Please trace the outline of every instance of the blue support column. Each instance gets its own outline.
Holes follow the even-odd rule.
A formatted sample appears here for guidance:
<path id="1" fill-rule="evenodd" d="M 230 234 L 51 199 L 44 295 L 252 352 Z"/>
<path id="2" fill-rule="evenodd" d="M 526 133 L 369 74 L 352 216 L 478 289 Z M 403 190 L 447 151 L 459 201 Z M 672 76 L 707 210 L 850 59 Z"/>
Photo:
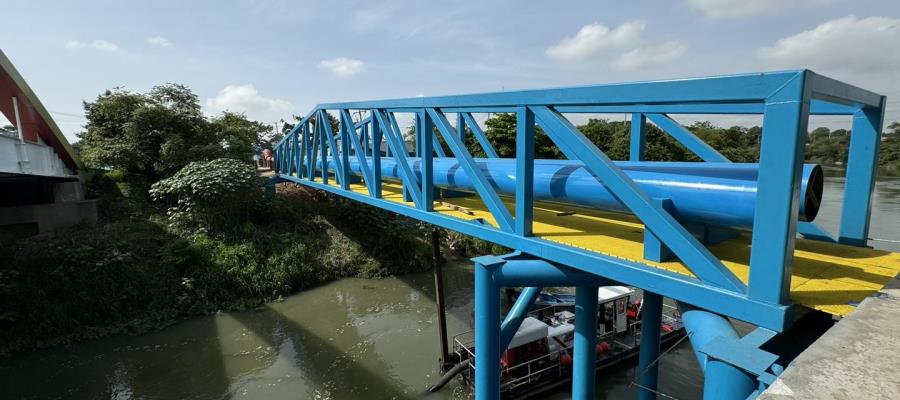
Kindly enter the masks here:
<path id="1" fill-rule="evenodd" d="M 871 206 L 871 197 L 874 188 L 878 157 L 878 149 L 880 143 L 884 112 L 884 96 L 881 101 L 882 106 L 878 108 L 869 107 L 861 109 L 854 114 L 850 140 L 850 144 L 843 203 L 840 223 L 839 242 L 845 244 L 864 247 L 867 243 Z"/>
<path id="2" fill-rule="evenodd" d="M 373 168 L 372 172 L 373 176 L 373 197 L 378 199 L 382 198 L 382 183 L 381 160 L 381 147 L 383 131 L 374 115 L 374 110 L 370 114 L 372 129 L 371 127 L 372 145 Z"/>
<path id="3" fill-rule="evenodd" d="M 517 108 L 516 160 L 516 164 L 515 229 L 517 234 L 523 236 L 531 236 L 533 225 L 534 161 L 535 122 L 533 112 L 524 106 Z"/>
<path id="4" fill-rule="evenodd" d="M 643 255 L 646 260 L 657 262 L 662 262 L 669 261 L 675 258 L 674 254 L 650 228 L 645 227 L 644 230 Z M 670 199 L 664 198 L 666 199 L 652 199 L 659 204 L 662 209 L 671 214 L 673 212 L 674 208 Z"/>
<path id="5" fill-rule="evenodd" d="M 638 374 L 639 374 L 638 400 L 655 400 L 658 383 L 658 374 L 659 364 L 656 362 L 660 353 L 660 331 L 663 302 L 663 296 L 653 293 L 644 290 L 641 311 L 642 317 Z"/>
<path id="6" fill-rule="evenodd" d="M 417 137 L 419 141 L 421 166 L 421 193 L 422 197 L 421 206 L 424 211 L 433 211 L 434 195 L 435 190 L 433 183 L 433 165 L 434 141 L 432 140 L 433 132 L 432 128 L 433 124 L 430 116 L 423 110 L 417 113 Z"/>
<path id="7" fill-rule="evenodd" d="M 572 400 L 586 400 L 595 398 L 596 388 L 596 379 L 597 311 L 598 288 L 594 286 L 578 286 L 576 288 L 575 329 L 573 364 Z"/>
<path id="8" fill-rule="evenodd" d="M 456 124 L 457 132 L 461 141 L 465 144 L 466 142 L 466 134 L 465 121 L 462 112 L 457 112 L 457 118 Z"/>
<path id="9" fill-rule="evenodd" d="M 476 400 L 500 400 L 500 358 L 501 354 L 500 345 L 500 287 L 494 282 L 493 273 L 505 261 L 492 255 L 475 258 L 475 395 Z M 596 304 L 596 295 L 594 301 Z"/>
<path id="10" fill-rule="evenodd" d="M 807 82 L 810 72 L 800 72 L 797 77 L 767 99 L 764 113 L 757 192 L 757 199 L 752 236 L 748 295 L 755 300 L 778 304 L 788 304 L 797 221 L 799 212 L 799 194 L 807 131 L 811 91 Z"/>
<path id="11" fill-rule="evenodd" d="M 632 113 L 630 144 L 630 161 L 644 161 L 646 143 L 646 116 L 642 113 Z"/>

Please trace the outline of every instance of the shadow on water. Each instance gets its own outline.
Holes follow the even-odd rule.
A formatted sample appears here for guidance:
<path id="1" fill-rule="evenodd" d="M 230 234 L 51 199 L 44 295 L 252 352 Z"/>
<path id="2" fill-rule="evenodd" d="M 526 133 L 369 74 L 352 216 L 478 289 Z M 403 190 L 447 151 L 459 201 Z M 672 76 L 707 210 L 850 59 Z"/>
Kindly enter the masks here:
<path id="1" fill-rule="evenodd" d="M 229 378 L 224 367 L 215 319 L 210 316 L 184 322 L 161 331 L 138 337 L 125 336 L 86 343 L 70 348 L 49 349 L 4 360 L 0 366 L 0 385 L 5 399 L 115 399 L 120 400 L 170 398 L 193 399 L 220 399 L 229 386 Z"/>
<path id="2" fill-rule="evenodd" d="M 313 384 L 315 392 L 325 398 L 345 399 L 360 398 L 399 399 L 411 396 L 401 389 L 402 385 L 392 380 L 389 374 L 390 366 L 378 360 L 375 353 L 362 350 L 358 353 L 352 350 L 341 349 L 330 341 L 319 336 L 299 322 L 292 319 L 271 306 L 266 306 L 262 312 L 230 314 L 237 320 L 274 348 L 282 347 L 284 341 L 290 341 L 297 353 L 294 362 L 305 378 Z M 367 361 L 377 363 L 378 371 L 362 364 L 360 358 L 365 353 Z M 367 342 L 356 336 L 353 340 L 361 346 L 368 346 Z M 349 321 L 346 315 L 333 315 L 341 321 Z"/>

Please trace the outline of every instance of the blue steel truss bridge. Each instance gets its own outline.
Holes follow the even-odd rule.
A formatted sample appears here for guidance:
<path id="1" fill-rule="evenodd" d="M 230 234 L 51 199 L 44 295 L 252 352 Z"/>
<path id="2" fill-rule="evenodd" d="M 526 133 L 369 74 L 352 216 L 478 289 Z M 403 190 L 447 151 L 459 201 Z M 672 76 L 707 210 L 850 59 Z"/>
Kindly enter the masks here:
<path id="1" fill-rule="evenodd" d="M 785 367 L 777 354 L 766 350 L 766 344 L 792 328 L 796 320 L 811 310 L 846 317 L 858 302 L 882 288 L 900 272 L 900 255 L 866 247 L 877 158 L 886 97 L 806 70 L 450 96 L 319 104 L 275 146 L 276 181 L 297 183 L 514 249 L 514 254 L 476 258 L 476 399 L 496 399 L 499 395 L 500 356 L 541 286 L 576 286 L 576 327 L 572 398 L 594 398 L 594 375 L 596 318 L 578 317 L 596 314 L 596 287 L 613 283 L 641 288 L 645 293 L 644 319 L 660 313 L 662 296 L 678 302 L 706 378 L 704 392 L 717 398 L 752 399 Z M 830 233 L 813 223 L 821 198 L 823 181 L 821 167 L 803 163 L 809 115 L 845 115 L 853 119 L 839 232 Z M 671 118 L 691 114 L 762 115 L 763 125 L 758 163 L 734 163 Z M 631 115 L 630 160 L 613 161 L 568 120 L 574 114 L 622 113 Z M 644 161 L 647 122 L 653 123 L 702 160 L 693 164 Z M 514 113 L 517 119 L 515 158 L 500 158 L 473 114 Z M 659 343 L 648 341 L 641 346 L 640 361 L 642 398 L 654 398 Z M 567 160 L 535 160 L 535 126 L 541 127 Z M 501 321 L 499 295 L 502 287 L 528 287 L 511 313 Z M 397 117 L 411 115 L 415 123 L 415 138 L 406 140 Z M 758 328 L 740 338 L 725 317 L 744 321 Z M 466 147 L 471 134 L 488 157 L 475 159 Z M 334 132 L 328 116 L 336 116 L 340 127 Z"/>

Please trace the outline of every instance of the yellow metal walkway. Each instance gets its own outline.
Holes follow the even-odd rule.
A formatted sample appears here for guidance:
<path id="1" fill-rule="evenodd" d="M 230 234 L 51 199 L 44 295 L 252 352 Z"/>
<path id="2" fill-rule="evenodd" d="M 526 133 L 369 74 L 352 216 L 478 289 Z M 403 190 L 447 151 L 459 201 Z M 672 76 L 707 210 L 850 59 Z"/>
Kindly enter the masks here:
<path id="1" fill-rule="evenodd" d="M 795 303 L 836 315 L 847 316 L 854 308 L 851 303 L 855 304 L 882 288 L 900 272 L 900 254 L 878 250 L 800 239 L 796 241 L 791 289 L 792 299 Z M 555 203 L 535 202 L 533 232 L 537 237 L 623 259 L 640 262 L 685 275 L 694 276 L 680 261 L 654 263 L 643 259 L 643 225 L 637 219 L 626 215 Z M 750 251 L 749 236 L 745 234 L 741 237 L 708 247 L 734 274 L 746 283 L 748 279 Z M 436 212 L 466 220 L 482 219 L 496 227 L 495 220 L 478 197 L 473 196 L 437 200 L 433 206 Z M 383 183 L 383 199 L 403 204 L 401 185 L 392 183 Z M 351 190 L 368 196 L 365 184 L 352 184 Z M 514 213 L 514 203 L 505 198 L 507 208 Z"/>

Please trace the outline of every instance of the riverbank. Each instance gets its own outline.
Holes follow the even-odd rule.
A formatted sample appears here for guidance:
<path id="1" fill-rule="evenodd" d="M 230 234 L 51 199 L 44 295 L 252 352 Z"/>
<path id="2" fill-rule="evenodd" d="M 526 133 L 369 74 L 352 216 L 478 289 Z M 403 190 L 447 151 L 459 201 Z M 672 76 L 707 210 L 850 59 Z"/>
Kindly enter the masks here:
<path id="1" fill-rule="evenodd" d="M 364 205 L 335 202 L 320 192 L 280 184 L 278 195 L 267 201 L 260 214 L 231 226 L 227 234 L 171 227 L 164 214 L 147 209 L 146 203 L 124 196 L 116 199 L 107 192 L 101 203 L 122 208 L 96 227 L 81 226 L 51 235 L 35 236 L 0 249 L 0 354 L 6 354 L 65 344 L 121 333 L 138 334 L 156 330 L 186 318 L 226 310 L 251 309 L 281 297 L 335 279 L 351 276 L 373 278 L 425 270 L 431 268 L 429 244 L 425 242 L 427 230 L 421 224 Z"/>

